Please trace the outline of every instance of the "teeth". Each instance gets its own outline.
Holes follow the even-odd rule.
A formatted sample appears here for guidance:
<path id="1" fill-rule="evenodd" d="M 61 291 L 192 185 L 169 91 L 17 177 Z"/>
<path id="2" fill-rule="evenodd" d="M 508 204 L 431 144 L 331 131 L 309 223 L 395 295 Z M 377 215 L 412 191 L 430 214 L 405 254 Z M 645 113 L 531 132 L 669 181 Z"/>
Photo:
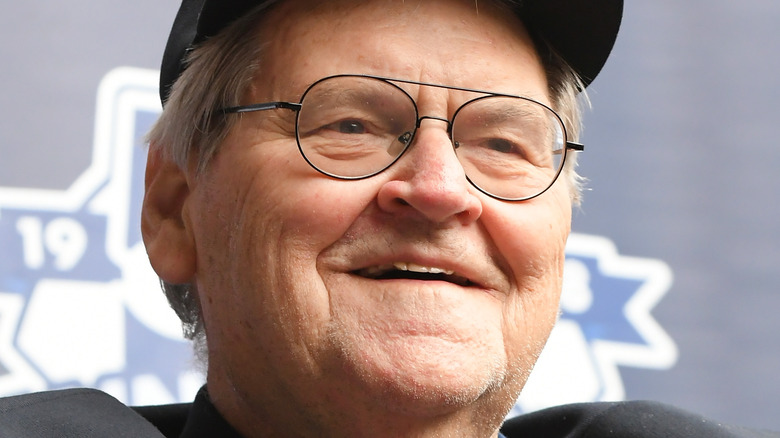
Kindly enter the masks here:
<path id="1" fill-rule="evenodd" d="M 404 262 L 395 262 L 382 265 L 366 267 L 356 272 L 360 275 L 369 278 L 380 278 L 394 270 L 399 271 L 403 271 L 419 273 L 438 274 L 443 274 L 448 276 L 447 281 L 463 286 L 468 286 L 472 284 L 467 278 L 456 275 L 454 271 L 432 266 L 424 266 L 412 263 Z"/>
<path id="2" fill-rule="evenodd" d="M 393 265 L 396 269 L 403 271 L 407 271 L 423 273 L 442 274 L 453 275 L 455 271 L 442 269 L 443 268 L 423 266 L 412 263 L 394 262 Z"/>
<path id="3" fill-rule="evenodd" d="M 391 268 L 388 266 L 373 266 L 361 270 L 361 274 L 368 277 L 376 277 L 388 271 Z"/>

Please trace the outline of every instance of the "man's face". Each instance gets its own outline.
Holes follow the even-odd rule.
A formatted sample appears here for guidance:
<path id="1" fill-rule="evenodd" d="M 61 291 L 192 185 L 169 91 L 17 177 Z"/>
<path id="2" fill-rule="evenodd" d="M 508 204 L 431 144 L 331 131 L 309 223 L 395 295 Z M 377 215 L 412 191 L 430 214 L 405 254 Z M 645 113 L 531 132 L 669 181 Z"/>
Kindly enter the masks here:
<path id="1" fill-rule="evenodd" d="M 467 182 L 442 121 L 424 119 L 409 150 L 395 165 L 379 175 L 359 181 L 336 180 L 317 173 L 300 157 L 294 133 L 294 112 L 282 109 L 243 115 L 224 143 L 203 175 L 189 174 L 190 193 L 184 204 L 184 216 L 196 253 L 194 275 L 205 321 L 209 348 L 209 387 L 216 404 L 242 406 L 270 419 L 277 408 L 319 419 L 340 411 L 370 415 L 377 412 L 417 416 L 467 411 L 500 417 L 511 405 L 542 348 L 556 318 L 566 240 L 570 224 L 570 195 L 562 180 L 541 196 L 521 203 L 502 202 L 483 195 Z M 473 2 L 430 1 L 382 1 L 311 5 L 282 2 L 267 21 L 261 37 L 271 42 L 264 49 L 260 71 L 242 103 L 297 101 L 308 85 L 325 76 L 343 73 L 368 74 L 524 95 L 549 104 L 545 74 L 519 21 L 480 2 L 478 14 Z M 473 95 L 439 88 L 406 86 L 423 115 L 450 119 L 457 108 Z M 435 268 L 453 275 L 424 276 L 401 271 L 381 276 L 391 265 L 412 271 Z"/>

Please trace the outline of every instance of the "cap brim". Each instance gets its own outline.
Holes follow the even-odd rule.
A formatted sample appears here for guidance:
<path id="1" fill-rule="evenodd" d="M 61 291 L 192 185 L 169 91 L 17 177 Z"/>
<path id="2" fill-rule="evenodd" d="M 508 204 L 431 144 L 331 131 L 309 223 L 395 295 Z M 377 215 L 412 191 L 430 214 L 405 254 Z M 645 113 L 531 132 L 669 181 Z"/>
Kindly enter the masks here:
<path id="1" fill-rule="evenodd" d="M 623 0 L 524 0 L 515 8 L 527 27 L 550 44 L 553 48 L 579 75 L 586 87 L 594 80 L 603 67 L 614 45 L 622 18 Z M 184 69 L 184 60 L 188 51 L 200 42 L 216 34 L 261 2 L 257 0 L 183 0 L 173 25 L 162 61 L 160 80 L 160 94 L 162 102 L 166 101 L 172 86 Z"/>

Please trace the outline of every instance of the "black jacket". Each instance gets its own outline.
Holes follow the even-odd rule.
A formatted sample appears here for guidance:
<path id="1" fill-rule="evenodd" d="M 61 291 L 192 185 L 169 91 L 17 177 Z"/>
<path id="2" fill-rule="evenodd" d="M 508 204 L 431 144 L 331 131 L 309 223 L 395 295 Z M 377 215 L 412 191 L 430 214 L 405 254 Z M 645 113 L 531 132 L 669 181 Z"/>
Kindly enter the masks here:
<path id="1" fill-rule="evenodd" d="M 25 437 L 36 438 L 200 438 L 204 437 L 241 438 L 222 418 L 210 402 L 205 389 L 200 391 L 194 403 L 129 408 L 105 393 L 90 389 L 74 389 L 37 393 L 0 399 L 0 437 L 7 438 Z M 576 404 L 552 408 L 517 417 L 506 422 L 500 431 L 509 438 L 756 438 L 780 438 L 780 433 L 759 431 L 722 425 L 693 414 L 662 404 L 650 402 L 621 402 Z"/>

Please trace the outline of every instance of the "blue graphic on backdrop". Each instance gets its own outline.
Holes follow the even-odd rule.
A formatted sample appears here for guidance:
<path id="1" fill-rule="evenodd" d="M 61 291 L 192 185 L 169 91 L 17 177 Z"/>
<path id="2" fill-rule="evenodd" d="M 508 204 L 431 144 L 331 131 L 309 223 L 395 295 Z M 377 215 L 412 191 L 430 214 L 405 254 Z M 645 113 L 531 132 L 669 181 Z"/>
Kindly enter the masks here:
<path id="1" fill-rule="evenodd" d="M 54 191 L 0 187 L 0 395 L 74 386 L 90 386 L 102 389 L 130 404 L 149 404 L 191 400 L 203 378 L 191 370 L 191 347 L 181 339 L 180 325 L 165 301 L 157 279 L 149 265 L 140 235 L 140 209 L 143 193 L 143 174 L 146 158 L 143 137 L 159 113 L 158 72 L 121 67 L 107 74 L 99 88 L 92 164 L 66 191 Z M 620 366 L 663 369 L 674 365 L 678 354 L 674 344 L 650 313 L 672 284 L 671 271 L 662 261 L 620 256 L 611 241 L 602 237 L 573 234 L 568 241 L 561 317 L 529 381 L 512 413 L 524 412 L 567 402 L 623 399 L 625 393 L 619 371 Z"/>
<path id="2" fill-rule="evenodd" d="M 54 388 L 77 386 L 99 387 L 129 403 L 138 404 L 190 400 L 203 379 L 191 371 L 190 346 L 182 340 L 178 321 L 161 294 L 158 281 L 148 263 L 140 234 L 140 209 L 143 193 L 143 175 L 146 157 L 143 137 L 159 113 L 156 72 L 121 67 L 109 73 L 99 87 L 93 158 L 90 166 L 66 191 L 55 191 L 0 187 L 0 368 L 0 395 Z"/>
<path id="3" fill-rule="evenodd" d="M 667 265 L 661 261 L 620 255 L 611 241 L 605 237 L 577 234 L 571 234 L 567 244 L 560 318 L 522 394 L 512 412 L 514 414 L 566 403 L 589 401 L 611 401 L 624 399 L 625 392 L 618 366 L 664 369 L 671 367 L 677 361 L 677 350 L 674 343 L 651 315 L 651 311 L 671 286 L 672 274 Z"/>

